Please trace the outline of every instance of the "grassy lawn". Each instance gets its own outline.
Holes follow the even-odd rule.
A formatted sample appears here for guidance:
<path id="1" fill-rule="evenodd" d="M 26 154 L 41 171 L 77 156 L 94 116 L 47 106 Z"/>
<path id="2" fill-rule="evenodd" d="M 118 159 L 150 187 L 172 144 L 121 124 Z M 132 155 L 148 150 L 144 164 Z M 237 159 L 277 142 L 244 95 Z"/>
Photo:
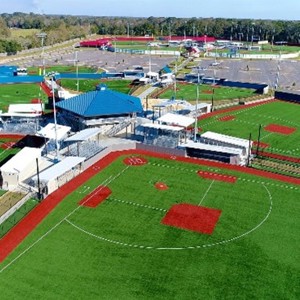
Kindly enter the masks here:
<path id="1" fill-rule="evenodd" d="M 39 98 L 44 102 L 47 100 L 47 97 L 43 91 L 38 84 L 7 84 L 3 85 L 0 85 L 0 110 L 7 111 L 9 103 L 10 104 L 30 104 L 32 99 Z"/>
<path id="2" fill-rule="evenodd" d="M 37 200 L 33 199 L 29 199 L 26 203 L 21 206 L 18 210 L 5 221 L 0 225 L 0 238 L 3 236 L 12 228 L 23 218 L 25 217 L 28 212 L 29 212 L 38 204 Z M 0 204 L 1 206 L 1 202 Z"/>
<path id="3" fill-rule="evenodd" d="M 127 94 L 128 94 L 131 89 L 130 84 L 133 81 L 129 80 L 79 80 L 79 91 L 81 92 L 85 92 L 94 91 L 97 85 L 101 84 L 101 83 L 105 84 L 109 88 L 113 90 Z M 77 88 L 76 83 L 77 85 L 77 80 L 69 79 L 61 79 L 60 82 L 61 86 L 66 89 L 73 90 L 75 91 Z"/>
<path id="4" fill-rule="evenodd" d="M 0 267 L 13 263 L 0 271 L 0 284 L 3 288 L 1 298 L 6 299 L 42 298 L 48 299 L 200 299 L 296 299 L 300 264 L 297 257 L 299 225 L 296 211 L 300 208 L 298 187 L 243 173 L 170 160 L 147 157 L 148 163 L 142 166 L 125 166 L 122 156 L 68 196 L 15 251 Z M 172 205 L 184 202 L 222 210 L 221 216 L 212 235 L 198 233 L 161 224 L 161 220 Z M 79 207 L 78 203 L 86 194 L 105 182 L 113 193 L 96 208 Z M 199 169 L 238 177 L 234 184 L 216 180 L 202 179 L 197 173 Z M 158 181 L 167 184 L 168 190 L 158 190 L 153 186 Z"/>
<path id="5" fill-rule="evenodd" d="M 245 109 L 224 113 L 208 118 L 203 119 L 198 122 L 198 126 L 202 128 L 203 132 L 208 130 L 242 138 L 248 139 L 251 132 L 252 136 L 252 140 L 258 140 L 259 126 L 262 125 L 261 136 L 261 141 L 270 145 L 266 150 L 282 154 L 298 157 L 300 156 L 300 149 L 299 145 L 300 137 L 300 126 L 299 121 L 300 105 L 296 104 L 278 101 L 265 104 L 248 108 L 245 105 Z M 270 124 L 275 124 L 297 129 L 292 134 L 286 135 L 268 131 L 263 128 Z M 227 115 L 234 116 L 234 119 L 226 122 L 219 121 L 219 118 Z"/>
<path id="6" fill-rule="evenodd" d="M 215 87 L 211 85 L 201 84 L 199 90 L 200 94 L 199 95 L 199 101 L 212 101 L 212 96 L 215 101 L 227 99 L 240 99 L 249 97 L 253 96 L 255 91 L 251 89 L 233 88 L 219 86 Z M 176 88 L 176 95 L 173 88 L 171 87 L 163 93 L 159 95 L 159 98 L 164 99 L 171 99 L 174 95 L 178 99 L 182 99 L 193 102 L 196 101 L 197 93 L 197 88 L 196 84 L 183 84 L 177 83 Z"/>
<path id="7" fill-rule="evenodd" d="M 41 31 L 38 29 L 18 29 L 14 28 L 10 30 L 11 34 L 12 37 L 15 38 L 22 37 L 26 37 L 30 36 L 35 35 Z"/>

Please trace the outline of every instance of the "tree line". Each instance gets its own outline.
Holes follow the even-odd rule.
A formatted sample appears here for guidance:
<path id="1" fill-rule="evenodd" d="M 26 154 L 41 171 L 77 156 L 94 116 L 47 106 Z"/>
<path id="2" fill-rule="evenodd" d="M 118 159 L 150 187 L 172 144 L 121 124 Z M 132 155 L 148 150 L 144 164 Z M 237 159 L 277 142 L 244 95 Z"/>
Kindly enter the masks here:
<path id="1" fill-rule="evenodd" d="M 15 50 L 35 48 L 40 46 L 40 40 L 35 33 L 25 37 L 14 37 L 11 33 L 11 29 L 35 29 L 48 34 L 45 40 L 45 46 L 76 38 L 84 38 L 91 34 L 98 34 L 106 36 L 117 35 L 137 36 L 152 35 L 156 37 L 165 36 L 200 36 L 204 35 L 213 36 L 219 39 L 224 39 L 237 40 L 247 42 L 254 40 L 267 40 L 271 43 L 273 42 L 284 41 L 291 44 L 300 44 L 300 21 L 269 20 L 255 19 L 236 19 L 214 18 L 197 18 L 153 17 L 145 18 L 123 17 L 69 16 L 71 15 L 46 15 L 16 12 L 12 14 L 4 13 L 0 15 L 0 52 L 9 52 Z"/>

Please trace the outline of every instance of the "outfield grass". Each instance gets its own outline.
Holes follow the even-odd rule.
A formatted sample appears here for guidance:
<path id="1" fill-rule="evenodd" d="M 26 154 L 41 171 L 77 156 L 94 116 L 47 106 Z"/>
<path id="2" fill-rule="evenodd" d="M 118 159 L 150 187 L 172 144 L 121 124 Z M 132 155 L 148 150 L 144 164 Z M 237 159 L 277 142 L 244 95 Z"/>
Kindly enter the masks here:
<path id="1" fill-rule="evenodd" d="M 0 85 L 0 110 L 7 111 L 9 104 L 30 104 L 32 99 L 38 98 L 42 99 L 43 102 L 47 101 L 47 97 L 43 91 L 38 84 L 33 84 L 27 83 L 29 84 L 4 84 Z"/>
<path id="2" fill-rule="evenodd" d="M 215 87 L 211 85 L 201 84 L 199 88 L 199 101 L 211 101 L 212 98 L 216 101 L 227 99 L 241 99 L 250 97 L 255 94 L 255 90 L 251 89 L 233 88 L 219 86 Z M 197 88 L 196 84 L 184 84 L 176 83 L 176 95 L 174 89 L 170 87 L 170 88 L 163 93 L 159 95 L 159 98 L 164 99 L 171 99 L 174 95 L 178 99 L 183 99 L 189 101 L 196 101 L 197 95 Z"/>
<path id="3" fill-rule="evenodd" d="M 150 157 L 147 164 L 142 166 L 126 166 L 123 162 L 124 157 L 120 157 L 113 163 L 77 189 L 66 198 L 16 250 L 0 267 L 0 283 L 3 288 L 1 298 L 6 299 L 43 298 L 68 299 L 232 299 L 296 299 L 298 284 L 300 263 L 297 257 L 299 225 L 296 211 L 300 209 L 299 198 L 299 187 L 239 172 Z M 210 235 L 196 233 L 160 224 L 163 217 L 172 204 L 183 202 L 221 209 L 222 213 L 214 233 Z M 111 196 L 96 208 L 78 207 L 78 202 L 89 192 L 105 182 L 112 191 Z M 233 184 L 200 178 L 196 173 L 199 169 L 237 176 L 237 181 Z M 163 191 L 155 189 L 153 184 L 158 181 L 165 182 L 170 189 Z M 180 248 L 176 250 L 168 249 L 162 250 L 161 247 Z"/>
<path id="4" fill-rule="evenodd" d="M 131 89 L 130 83 L 133 81 L 129 80 L 114 80 L 116 79 L 110 80 L 91 80 L 93 79 L 88 80 L 84 79 L 85 80 L 79 80 L 79 91 L 81 92 L 85 92 L 94 91 L 97 85 L 101 84 L 101 83 L 105 84 L 109 88 L 113 90 L 127 94 L 128 94 Z M 61 86 L 66 89 L 72 90 L 76 90 L 77 88 L 77 80 L 75 79 L 61 79 L 60 82 Z"/>
<path id="5" fill-rule="evenodd" d="M 262 105 L 251 107 L 245 106 L 245 109 L 224 113 L 207 118 L 198 120 L 198 127 L 202 128 L 203 132 L 208 131 L 212 131 L 243 138 L 248 139 L 250 135 L 252 140 L 258 140 L 259 130 L 260 125 L 262 126 L 261 133 L 261 141 L 270 145 L 266 150 L 282 154 L 299 157 L 300 153 L 299 140 L 300 142 L 300 126 L 299 121 L 300 105 L 281 101 L 275 101 Z M 276 124 L 293 128 L 297 128 L 295 132 L 289 135 L 270 132 L 263 128 L 270 124 Z M 234 116 L 233 120 L 224 122 L 218 120 L 219 118 L 226 115 Z"/>

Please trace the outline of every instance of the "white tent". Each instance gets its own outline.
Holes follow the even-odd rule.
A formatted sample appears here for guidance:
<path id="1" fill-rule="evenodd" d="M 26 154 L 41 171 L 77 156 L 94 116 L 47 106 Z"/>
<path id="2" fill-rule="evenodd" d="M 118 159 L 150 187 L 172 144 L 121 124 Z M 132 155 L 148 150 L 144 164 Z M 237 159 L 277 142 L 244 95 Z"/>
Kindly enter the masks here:
<path id="1" fill-rule="evenodd" d="M 147 128 L 160 129 L 168 131 L 174 131 L 174 132 L 178 131 L 182 131 L 184 129 L 183 127 L 175 126 L 171 126 L 159 124 L 153 123 L 148 123 L 144 124 L 141 124 L 142 127 Z"/>
<path id="2" fill-rule="evenodd" d="M 58 125 L 57 123 L 56 127 L 54 123 L 50 123 L 37 132 L 37 136 L 38 135 L 42 136 L 51 140 L 55 140 L 57 137 L 57 141 L 60 141 L 66 138 L 71 129 L 72 128 L 68 126 Z"/>
<path id="3" fill-rule="evenodd" d="M 161 123 L 165 123 L 169 125 L 181 126 L 182 127 L 187 127 L 195 123 L 195 119 L 177 114 L 168 113 L 157 119 L 157 121 Z"/>
<path id="4" fill-rule="evenodd" d="M 102 132 L 100 128 L 88 128 L 83 130 L 82 130 L 71 136 L 65 139 L 65 142 L 73 142 L 84 141 L 88 140 L 92 138 Z"/>

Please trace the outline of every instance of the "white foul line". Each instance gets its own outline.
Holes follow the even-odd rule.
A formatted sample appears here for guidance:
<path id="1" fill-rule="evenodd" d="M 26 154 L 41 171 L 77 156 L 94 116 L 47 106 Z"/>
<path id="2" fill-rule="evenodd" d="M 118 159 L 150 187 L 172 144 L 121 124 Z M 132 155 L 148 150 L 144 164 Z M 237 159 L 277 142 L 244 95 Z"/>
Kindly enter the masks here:
<path id="1" fill-rule="evenodd" d="M 198 205 L 199 207 L 207 195 L 211 188 L 213 183 L 216 181 L 214 180 L 213 179 L 210 185 L 202 198 Z"/>

